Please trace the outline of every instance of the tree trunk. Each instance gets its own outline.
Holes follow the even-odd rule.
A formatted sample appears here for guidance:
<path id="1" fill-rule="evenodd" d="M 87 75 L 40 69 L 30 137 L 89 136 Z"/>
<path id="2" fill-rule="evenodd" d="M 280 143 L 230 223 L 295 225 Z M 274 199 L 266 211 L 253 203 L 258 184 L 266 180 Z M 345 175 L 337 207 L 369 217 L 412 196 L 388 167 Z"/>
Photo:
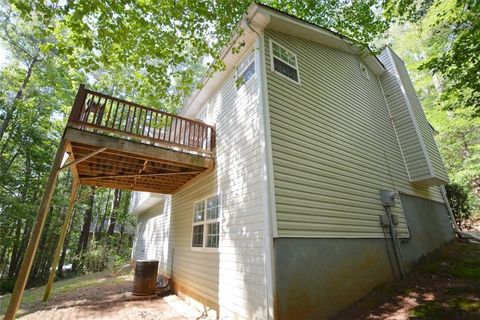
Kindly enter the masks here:
<path id="1" fill-rule="evenodd" d="M 95 198 L 95 187 L 91 187 L 91 192 L 89 198 L 89 205 L 84 215 L 84 220 L 77 247 L 76 253 L 77 257 L 73 266 L 74 271 L 76 271 L 78 264 L 78 256 L 87 250 L 90 230 L 93 214 L 93 210 Z"/>
<path id="2" fill-rule="evenodd" d="M 120 228 L 120 235 L 117 247 L 117 254 L 119 254 L 121 253 L 121 249 L 123 249 L 123 239 L 125 228 L 125 221 L 123 221 Z"/>
<path id="3" fill-rule="evenodd" d="M 3 278 L 4 274 L 6 270 L 7 262 L 7 249 L 8 245 L 5 244 L 2 248 L 2 252 L 0 256 L 1 258 L 0 267 L 1 265 L 0 274 L 0 278 Z"/>
<path id="4" fill-rule="evenodd" d="M 42 262 L 42 267 L 39 275 L 39 279 L 42 283 L 48 278 L 57 243 L 58 243 L 60 226 L 56 224 L 50 230 L 49 234 L 47 238 L 47 246 L 45 250 L 44 258 Z M 66 213 L 66 207 L 62 207 L 59 216 L 64 217 Z"/>
<path id="5" fill-rule="evenodd" d="M 20 254 L 20 239 L 21 235 L 22 223 L 20 219 L 18 219 L 16 223 L 16 227 L 15 231 L 14 242 L 10 259 L 8 273 L 8 278 L 13 278 L 17 269 L 18 262 Z"/>
<path id="6" fill-rule="evenodd" d="M 24 91 L 26 87 L 29 82 L 35 65 L 38 61 L 38 52 L 31 60 L 26 73 L 23 81 L 20 87 L 15 96 L 10 108 L 7 109 L 6 116 L 0 126 L 0 143 L 2 140 L 5 132 L 16 111 L 17 105 L 19 100 L 22 99 Z"/>
<path id="7" fill-rule="evenodd" d="M 25 225 L 24 232 L 21 243 L 20 242 L 21 233 L 22 229 L 22 221 L 20 218 L 17 222 L 17 225 L 15 233 L 15 237 L 14 248 L 13 247 L 10 263 L 8 274 L 9 278 L 16 276 L 20 265 L 21 258 L 27 243 L 29 235 L 29 231 L 28 224 Z M 24 180 L 24 184 L 22 188 L 20 198 L 20 202 L 23 203 L 26 201 L 28 190 L 30 184 L 31 170 L 31 166 L 30 155 L 27 151 L 25 154 L 26 158 L 25 172 Z"/>
<path id="8" fill-rule="evenodd" d="M 43 232 L 42 232 L 38 248 L 34 260 L 31 273 L 29 279 L 27 283 L 27 287 L 33 286 L 37 285 L 42 273 L 45 259 L 47 259 L 48 253 L 48 248 L 49 244 L 47 240 L 50 229 L 55 208 L 52 207 L 46 219 Z M 25 243 L 25 249 L 27 244 Z"/>
<path id="9" fill-rule="evenodd" d="M 97 233 L 96 239 L 99 241 L 101 240 L 103 228 L 105 223 L 109 206 L 111 195 L 111 191 L 109 191 L 106 203 L 104 212 L 98 228 Z"/>
<path id="10" fill-rule="evenodd" d="M 95 188 L 91 186 L 91 193 L 89 197 L 89 204 L 88 208 L 85 213 L 85 218 L 81 233 L 81 241 L 79 241 L 80 247 L 80 252 L 85 252 L 88 247 L 88 245 L 90 230 L 93 214 L 95 199 Z"/>
<path id="11" fill-rule="evenodd" d="M 110 221 L 107 233 L 107 235 L 109 238 L 114 235 L 116 221 L 117 213 L 120 203 L 122 192 L 122 190 L 116 189 L 114 193 L 113 208 L 111 212 Z"/>
<path id="12" fill-rule="evenodd" d="M 75 218 L 76 211 L 77 210 L 73 209 L 71 220 L 69 227 L 68 232 L 66 236 L 62 250 L 62 251 L 57 271 L 57 277 L 59 278 L 63 278 L 63 268 L 65 263 L 66 255 L 68 248 L 74 220 Z"/>

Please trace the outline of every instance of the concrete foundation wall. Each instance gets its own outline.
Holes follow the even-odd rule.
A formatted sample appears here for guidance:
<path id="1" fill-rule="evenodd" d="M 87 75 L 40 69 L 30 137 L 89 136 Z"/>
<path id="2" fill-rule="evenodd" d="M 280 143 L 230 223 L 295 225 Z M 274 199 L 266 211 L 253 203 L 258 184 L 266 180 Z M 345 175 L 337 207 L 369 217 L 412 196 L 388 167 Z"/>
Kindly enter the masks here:
<path id="1" fill-rule="evenodd" d="M 408 268 L 424 255 L 438 248 L 444 243 L 454 239 L 455 235 L 449 219 L 448 213 L 444 204 L 412 196 L 402 194 L 401 197 L 402 204 L 406 214 L 407 222 L 411 235 L 411 239 L 405 239 L 402 244 L 402 253 Z"/>
<path id="2" fill-rule="evenodd" d="M 394 280 L 394 273 L 398 274 L 395 261 L 388 258 L 395 259 L 390 239 L 343 239 L 321 238 L 276 238 L 275 243 L 276 293 L 276 309 L 277 319 L 326 319 L 340 311 L 365 295 L 379 283 Z M 438 248 L 444 243 L 453 240 L 454 236 L 444 204 L 412 196 L 402 195 L 401 199 L 405 212 L 411 236 L 402 243 L 402 253 L 408 268 L 422 256 Z"/>

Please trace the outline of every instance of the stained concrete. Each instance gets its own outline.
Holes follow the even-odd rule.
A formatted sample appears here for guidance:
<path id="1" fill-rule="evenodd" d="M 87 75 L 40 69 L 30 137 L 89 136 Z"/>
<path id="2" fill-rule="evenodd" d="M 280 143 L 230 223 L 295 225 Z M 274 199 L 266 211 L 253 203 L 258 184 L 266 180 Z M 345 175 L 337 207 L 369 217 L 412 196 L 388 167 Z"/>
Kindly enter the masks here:
<path id="1" fill-rule="evenodd" d="M 276 319 L 326 319 L 340 311 L 367 294 L 372 288 L 381 283 L 393 280 L 398 271 L 389 258 L 395 259 L 390 239 L 338 239 L 316 238 L 279 238 L 274 240 L 276 289 Z M 422 256 L 436 249 L 453 238 L 454 234 L 443 204 L 420 198 L 404 195 L 400 196 L 406 215 L 411 237 L 401 245 L 405 263 L 409 267 Z"/>
<path id="2" fill-rule="evenodd" d="M 449 219 L 448 213 L 444 204 L 408 195 L 400 195 L 411 237 L 401 241 L 402 253 L 407 267 L 411 267 L 420 257 L 438 248 L 444 243 L 454 239 L 455 235 Z"/>

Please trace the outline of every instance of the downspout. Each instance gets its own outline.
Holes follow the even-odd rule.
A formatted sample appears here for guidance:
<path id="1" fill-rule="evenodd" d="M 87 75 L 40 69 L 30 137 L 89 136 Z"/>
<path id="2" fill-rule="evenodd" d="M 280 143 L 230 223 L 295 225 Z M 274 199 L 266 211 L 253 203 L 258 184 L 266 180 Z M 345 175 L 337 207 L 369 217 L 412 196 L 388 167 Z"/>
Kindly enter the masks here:
<path id="1" fill-rule="evenodd" d="M 443 186 L 444 185 L 440 186 L 440 191 L 442 195 L 444 201 L 455 233 L 462 238 L 463 238 L 476 241 L 476 242 L 480 241 L 480 237 L 474 235 L 460 230 L 453 214 L 453 212 L 449 204 L 448 198 L 447 196 L 445 187 Z"/>
<path id="2" fill-rule="evenodd" d="M 255 65 L 258 66 L 257 80 L 259 92 L 259 103 L 261 110 L 263 129 L 264 148 L 263 155 L 263 160 L 264 164 L 263 171 L 265 178 L 263 191 L 266 196 L 264 202 L 264 216 L 265 260 L 265 270 L 267 314 L 267 319 L 274 319 L 275 315 L 275 306 L 274 295 L 275 291 L 274 272 L 273 245 L 273 235 L 272 218 L 270 214 L 273 210 L 270 197 L 270 182 L 272 178 L 270 175 L 268 166 L 269 158 L 269 149 L 267 125 L 268 125 L 268 115 L 266 115 L 266 104 L 267 104 L 265 88 L 266 82 L 263 76 L 265 71 L 263 60 L 264 55 L 263 36 L 252 27 L 250 25 L 250 21 L 245 17 L 241 23 L 257 35 L 256 44 L 258 48 L 258 53 L 256 53 Z"/>
<path id="3" fill-rule="evenodd" d="M 407 276 L 407 272 L 404 261 L 401 251 L 400 243 L 397 232 L 396 227 L 398 223 L 397 217 L 392 214 L 391 207 L 395 205 L 395 200 L 399 195 L 397 191 L 381 190 L 380 195 L 383 205 L 385 209 L 387 220 L 382 217 L 382 227 L 388 227 L 392 244 L 394 251 L 399 271 L 400 271 L 401 279 L 405 278 Z"/>

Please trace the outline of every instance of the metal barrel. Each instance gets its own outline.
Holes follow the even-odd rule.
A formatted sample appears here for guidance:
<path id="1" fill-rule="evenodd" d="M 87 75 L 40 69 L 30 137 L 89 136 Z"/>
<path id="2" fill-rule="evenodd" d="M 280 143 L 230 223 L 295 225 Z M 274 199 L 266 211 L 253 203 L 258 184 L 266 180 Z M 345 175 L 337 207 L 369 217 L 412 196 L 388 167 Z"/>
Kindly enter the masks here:
<path id="1" fill-rule="evenodd" d="M 133 289 L 132 294 L 134 295 L 143 296 L 155 294 L 156 284 L 157 280 L 158 260 L 138 260 L 135 265 L 135 269 Z"/>

